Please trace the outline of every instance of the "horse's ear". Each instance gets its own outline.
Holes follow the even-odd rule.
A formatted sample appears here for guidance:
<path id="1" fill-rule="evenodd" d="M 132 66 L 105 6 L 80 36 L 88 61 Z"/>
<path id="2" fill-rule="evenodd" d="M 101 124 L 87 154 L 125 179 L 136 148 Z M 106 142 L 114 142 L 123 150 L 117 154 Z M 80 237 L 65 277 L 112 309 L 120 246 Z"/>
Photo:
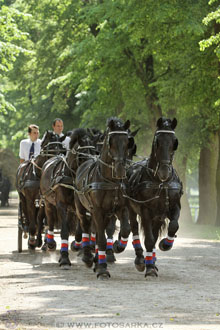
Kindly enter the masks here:
<path id="1" fill-rule="evenodd" d="M 173 148 L 174 151 L 177 150 L 178 146 L 178 139 L 176 137 Z"/>
<path id="2" fill-rule="evenodd" d="M 129 134 L 133 137 L 135 137 L 138 132 L 140 129 L 139 127 L 138 129 L 133 132 L 132 132 Z"/>
<path id="3" fill-rule="evenodd" d="M 124 125 L 124 129 L 127 130 L 128 130 L 128 129 L 130 126 L 130 120 L 127 120 Z"/>
<path id="4" fill-rule="evenodd" d="M 110 120 L 108 124 L 108 127 L 111 129 L 109 130 L 114 130 L 114 121 L 112 120 Z"/>
<path id="5" fill-rule="evenodd" d="M 163 121 L 162 117 L 158 119 L 157 122 L 157 127 L 160 128 L 163 123 Z"/>
<path id="6" fill-rule="evenodd" d="M 128 149 L 131 149 L 134 145 L 134 138 L 133 137 L 129 137 L 128 140 Z"/>
<path id="7" fill-rule="evenodd" d="M 172 121 L 171 126 L 172 129 L 174 130 L 176 128 L 177 124 L 177 120 L 175 117 Z"/>
<path id="8" fill-rule="evenodd" d="M 134 143 L 132 150 L 132 155 L 133 157 L 136 153 L 137 149 L 137 145 L 135 144 Z"/>

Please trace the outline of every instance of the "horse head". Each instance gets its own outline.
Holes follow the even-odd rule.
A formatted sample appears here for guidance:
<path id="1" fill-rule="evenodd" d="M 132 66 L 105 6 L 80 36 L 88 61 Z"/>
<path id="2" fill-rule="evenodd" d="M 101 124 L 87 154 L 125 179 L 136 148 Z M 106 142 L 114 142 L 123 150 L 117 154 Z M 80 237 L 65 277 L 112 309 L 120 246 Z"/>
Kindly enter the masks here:
<path id="1" fill-rule="evenodd" d="M 174 129 L 177 127 L 177 121 L 175 117 L 173 120 L 164 118 L 160 118 L 157 122 L 157 129 L 155 133 L 152 148 L 152 152 L 151 156 L 154 160 L 156 167 L 153 174 L 158 176 L 159 180 L 163 182 L 168 180 L 172 173 L 172 163 L 174 152 L 178 146 L 178 139 L 176 138 Z"/>
<path id="2" fill-rule="evenodd" d="M 95 148 L 94 143 L 91 137 L 88 133 L 86 129 L 80 128 L 74 130 L 71 136 L 70 145 L 70 151 L 68 155 L 68 160 L 73 165 L 70 165 L 75 171 L 77 167 L 78 167 L 90 157 L 90 155 L 95 155 Z"/>
<path id="3" fill-rule="evenodd" d="M 53 155 L 56 155 L 60 153 L 65 153 L 66 150 L 62 143 L 65 140 L 66 136 L 67 135 L 63 135 L 61 138 L 57 133 L 56 135 L 53 131 L 47 130 L 44 134 L 41 144 L 41 153 L 44 154 L 49 153 Z"/>
<path id="4" fill-rule="evenodd" d="M 129 142 L 130 148 L 128 150 L 128 160 L 132 160 L 135 155 L 137 150 L 137 146 L 135 142 L 134 138 L 138 132 L 140 128 L 136 129 L 135 131 L 131 132 L 129 128 L 128 130 L 129 136 Z"/>
<path id="5" fill-rule="evenodd" d="M 134 139 L 129 139 L 128 130 L 130 126 L 130 121 L 128 120 L 124 123 L 119 119 L 114 117 L 110 117 L 107 122 L 107 128 L 105 140 L 104 144 L 102 151 L 104 153 L 106 148 L 103 148 L 107 146 L 107 150 L 108 157 L 112 163 L 112 177 L 116 179 L 122 179 L 126 177 L 126 170 L 125 166 L 128 155 L 128 149 L 132 148 L 134 143 Z"/>

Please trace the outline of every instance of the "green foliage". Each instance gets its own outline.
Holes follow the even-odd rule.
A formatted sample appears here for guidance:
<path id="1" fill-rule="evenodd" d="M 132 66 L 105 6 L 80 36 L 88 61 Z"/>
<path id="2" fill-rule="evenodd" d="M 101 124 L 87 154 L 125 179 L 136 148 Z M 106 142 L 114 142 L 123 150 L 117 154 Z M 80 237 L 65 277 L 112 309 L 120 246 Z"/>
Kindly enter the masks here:
<path id="1" fill-rule="evenodd" d="M 56 117 L 63 117 L 65 129 L 81 126 L 104 129 L 106 118 L 112 115 L 131 120 L 132 129 L 141 128 L 137 136 L 138 152 L 145 154 L 149 152 L 156 120 L 161 115 L 178 118 L 177 134 L 180 141 L 178 161 L 186 157 L 190 159 L 190 167 L 195 169 L 198 159 L 198 153 L 201 147 L 208 139 L 210 132 L 219 128 L 219 100 L 218 60 L 213 51 L 214 46 L 218 56 L 218 33 L 214 34 L 209 22 L 218 21 L 219 11 L 209 13 L 210 7 L 206 0 L 194 1 L 170 0 L 166 1 L 140 0 L 62 0 L 31 0 L 27 1 L 17 0 L 10 6 L 4 6 L 4 10 L 9 10 L 12 16 L 17 15 L 15 21 L 9 19 L 9 42 L 16 46 L 11 55 L 11 47 L 4 55 L 3 67 L 9 70 L 4 80 L 4 97 L 1 102 L 4 106 L 4 121 L 0 122 L 5 125 L 4 142 L 16 150 L 20 139 L 24 136 L 27 125 L 33 122 L 39 125 L 41 132 L 51 127 L 52 120 Z M 208 40 L 209 31 L 215 40 Z M 6 35 L 6 25 L 0 33 Z M 21 46 L 29 51 L 20 51 Z M 202 46 L 205 52 L 199 51 Z M 8 102 L 14 106 L 9 108 Z M 206 47 L 211 42 L 211 48 Z"/>

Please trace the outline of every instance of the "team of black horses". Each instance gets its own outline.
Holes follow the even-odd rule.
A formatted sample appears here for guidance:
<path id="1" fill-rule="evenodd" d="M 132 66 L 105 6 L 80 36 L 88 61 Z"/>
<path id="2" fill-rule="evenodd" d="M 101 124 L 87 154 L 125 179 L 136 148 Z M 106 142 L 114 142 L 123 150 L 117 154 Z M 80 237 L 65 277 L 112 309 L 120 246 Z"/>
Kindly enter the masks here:
<path id="1" fill-rule="evenodd" d="M 130 132 L 130 121 L 122 122 L 120 118 L 112 117 L 107 120 L 105 133 L 95 129 L 74 129 L 71 135 L 69 150 L 65 150 L 62 143 L 65 137 L 61 138 L 51 131 L 47 131 L 42 139 L 41 152 L 36 158 L 21 164 L 18 169 L 16 184 L 20 199 L 19 208 L 20 219 L 23 230 L 28 236 L 28 247 L 32 250 L 40 246 L 45 251 L 53 251 L 57 248 L 54 236 L 54 229 L 60 230 L 61 242 L 59 264 L 62 269 L 70 269 L 69 246 L 74 251 L 80 251 L 83 261 L 88 268 L 93 267 L 98 279 L 105 279 L 111 277 L 107 266 L 108 262 L 114 262 L 115 258 L 114 254 L 124 252 L 131 232 L 133 236 L 133 245 L 135 252 L 135 266 L 138 271 L 145 271 L 145 277 L 158 277 L 158 271 L 155 248 L 157 241 L 163 229 L 167 229 L 167 236 L 159 241 L 159 248 L 165 252 L 171 249 L 179 227 L 178 222 L 181 207 L 180 200 L 182 193 L 182 184 L 172 164 L 174 153 L 178 146 L 178 140 L 175 134 L 177 119 L 158 118 L 150 156 L 138 162 L 131 160 L 136 153 L 135 135 L 138 131 Z M 113 242 L 116 220 L 120 221 L 118 238 Z M 143 229 L 145 253 L 141 243 L 139 233 L 139 227 Z M 70 235 L 75 235 L 75 240 L 69 244 Z M 45 235 L 44 244 L 42 238 L 43 231 Z"/>

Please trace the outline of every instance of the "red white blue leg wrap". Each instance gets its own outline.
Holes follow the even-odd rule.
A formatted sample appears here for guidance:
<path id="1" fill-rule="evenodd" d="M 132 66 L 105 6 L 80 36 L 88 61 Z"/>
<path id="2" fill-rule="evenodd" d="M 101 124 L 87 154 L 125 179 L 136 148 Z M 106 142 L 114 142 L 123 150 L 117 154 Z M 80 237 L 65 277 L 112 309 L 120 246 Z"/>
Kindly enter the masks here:
<path id="1" fill-rule="evenodd" d="M 90 244 L 91 246 L 95 246 L 96 242 L 96 234 L 95 233 L 91 233 L 90 238 Z"/>
<path id="2" fill-rule="evenodd" d="M 128 239 L 129 238 L 125 238 L 121 237 L 119 244 L 119 245 L 125 249 L 127 245 Z"/>
<path id="3" fill-rule="evenodd" d="M 145 263 L 145 265 L 153 265 L 153 252 L 146 252 Z"/>
<path id="4" fill-rule="evenodd" d="M 47 243 L 53 243 L 54 241 L 54 232 L 49 230 L 47 232 Z"/>
<path id="5" fill-rule="evenodd" d="M 61 239 L 61 252 L 68 252 L 68 240 L 65 240 Z"/>
<path id="6" fill-rule="evenodd" d="M 82 241 L 79 242 L 75 241 L 74 242 L 74 247 L 78 249 L 80 249 L 82 246 Z"/>
<path id="7" fill-rule="evenodd" d="M 140 240 L 139 235 L 133 235 L 133 241 L 132 242 L 134 249 L 142 248 Z"/>
<path id="8" fill-rule="evenodd" d="M 109 249 L 113 249 L 113 239 L 109 239 L 108 237 L 107 242 L 106 249 L 108 250 Z"/>
<path id="9" fill-rule="evenodd" d="M 165 245 L 172 246 L 174 242 L 174 237 L 171 237 L 167 235 L 167 237 L 165 239 L 164 243 Z"/>
<path id="10" fill-rule="evenodd" d="M 153 251 L 153 263 L 155 263 L 157 259 L 156 256 L 156 248 L 154 248 Z"/>
<path id="11" fill-rule="evenodd" d="M 85 233 L 83 233 L 82 236 L 82 248 L 86 247 L 90 245 L 90 241 L 89 234 Z"/>
<path id="12" fill-rule="evenodd" d="M 103 264 L 106 263 L 106 252 L 104 251 L 98 251 L 98 262 L 99 264 Z"/>

